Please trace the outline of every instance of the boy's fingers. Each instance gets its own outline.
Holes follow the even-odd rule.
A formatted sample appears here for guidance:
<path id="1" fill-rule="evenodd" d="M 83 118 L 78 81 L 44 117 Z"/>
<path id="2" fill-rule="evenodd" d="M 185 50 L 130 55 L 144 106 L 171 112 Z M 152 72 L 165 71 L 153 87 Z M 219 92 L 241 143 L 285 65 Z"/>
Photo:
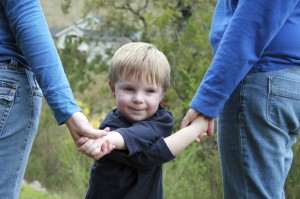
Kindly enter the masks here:
<path id="1" fill-rule="evenodd" d="M 114 151 L 115 145 L 111 144 L 113 143 L 108 142 L 108 153 L 110 153 L 113 149 Z"/>
<path id="2" fill-rule="evenodd" d="M 94 157 L 95 160 L 99 160 L 101 158 L 105 155 L 107 154 L 104 154 L 101 150 L 96 157 Z"/>
<path id="3" fill-rule="evenodd" d="M 207 134 L 206 132 L 202 133 L 201 133 L 199 137 L 200 140 L 208 135 Z"/>
<path id="4" fill-rule="evenodd" d="M 93 152 L 92 151 L 90 155 L 93 157 L 95 157 L 101 152 L 100 148 L 95 149 Z"/>
<path id="5" fill-rule="evenodd" d="M 104 130 L 104 131 L 109 132 L 110 130 L 109 126 L 108 128 L 107 126 Z"/>
<path id="6" fill-rule="evenodd" d="M 107 154 L 108 149 L 107 148 L 107 142 L 104 142 L 101 146 L 101 152 L 104 152 L 102 153 Z"/>
<path id="7" fill-rule="evenodd" d="M 195 142 L 199 143 L 202 139 L 203 138 L 208 135 L 207 134 L 206 132 L 203 133 L 201 133 L 195 140 Z"/>

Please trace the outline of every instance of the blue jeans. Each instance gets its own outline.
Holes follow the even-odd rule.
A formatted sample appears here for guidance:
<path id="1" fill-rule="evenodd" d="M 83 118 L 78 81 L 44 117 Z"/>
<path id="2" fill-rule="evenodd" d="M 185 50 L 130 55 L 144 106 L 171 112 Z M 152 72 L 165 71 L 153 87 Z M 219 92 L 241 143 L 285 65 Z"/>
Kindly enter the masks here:
<path id="1" fill-rule="evenodd" d="M 254 73 L 249 73 L 241 82 L 230 97 L 225 106 L 218 120 L 218 142 L 221 162 L 224 193 L 224 199 L 285 199 L 284 184 L 291 166 L 293 157 L 292 147 L 296 141 L 296 137 L 300 131 L 299 125 L 300 115 L 300 67 L 296 67 L 274 71 Z"/>
<path id="2" fill-rule="evenodd" d="M 33 141 L 37 131 L 41 107 L 42 97 L 41 91 L 36 81 L 32 72 L 19 65 L 16 61 L 13 60 L 9 63 L 0 63 L 0 199 L 16 199 L 18 198 L 26 166 Z"/>

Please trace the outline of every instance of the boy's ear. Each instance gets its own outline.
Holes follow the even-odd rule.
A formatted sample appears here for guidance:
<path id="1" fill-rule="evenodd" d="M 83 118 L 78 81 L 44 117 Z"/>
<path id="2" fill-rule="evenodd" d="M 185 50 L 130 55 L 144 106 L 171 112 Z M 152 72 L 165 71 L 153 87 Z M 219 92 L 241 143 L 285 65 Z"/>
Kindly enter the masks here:
<path id="1" fill-rule="evenodd" d="M 164 90 L 161 95 L 161 97 L 160 101 L 162 101 L 165 96 L 166 92 L 165 90 Z"/>
<path id="2" fill-rule="evenodd" d="M 111 92 L 114 94 L 115 92 L 115 87 L 113 83 L 109 80 L 108 82 L 110 87 Z"/>

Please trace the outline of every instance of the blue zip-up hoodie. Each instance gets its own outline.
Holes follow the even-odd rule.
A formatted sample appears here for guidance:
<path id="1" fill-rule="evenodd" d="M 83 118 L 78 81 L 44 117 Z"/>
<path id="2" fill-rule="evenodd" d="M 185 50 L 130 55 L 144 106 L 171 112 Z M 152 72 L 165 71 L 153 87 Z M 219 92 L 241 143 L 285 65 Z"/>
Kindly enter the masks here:
<path id="1" fill-rule="evenodd" d="M 53 112 L 58 123 L 61 124 L 75 112 L 81 111 L 75 100 L 65 74 L 59 57 L 56 48 L 49 31 L 41 6 L 39 0 L 0 0 L 0 61 L 5 61 L 13 59 L 23 64 L 27 68 L 33 71 L 47 101 Z"/>
<path id="2" fill-rule="evenodd" d="M 300 0 L 277 0 L 273 1 L 267 0 L 219 0 L 217 3 L 212 23 L 210 35 L 210 42 L 213 50 L 214 56 L 213 60 L 203 80 L 191 102 L 191 107 L 208 116 L 213 117 L 217 117 L 222 109 L 226 101 L 238 84 L 245 76 L 248 72 L 256 72 L 276 70 L 294 66 L 300 66 Z"/>

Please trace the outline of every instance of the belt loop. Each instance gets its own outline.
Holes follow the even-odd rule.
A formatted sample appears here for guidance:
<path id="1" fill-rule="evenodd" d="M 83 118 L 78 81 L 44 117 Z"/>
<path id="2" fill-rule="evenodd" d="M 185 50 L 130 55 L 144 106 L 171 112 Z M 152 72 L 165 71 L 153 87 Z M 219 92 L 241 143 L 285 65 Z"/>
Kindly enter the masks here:
<path id="1" fill-rule="evenodd" d="M 9 67 L 12 68 L 17 68 L 18 66 L 18 62 L 16 60 L 12 59 L 11 59 Z"/>

